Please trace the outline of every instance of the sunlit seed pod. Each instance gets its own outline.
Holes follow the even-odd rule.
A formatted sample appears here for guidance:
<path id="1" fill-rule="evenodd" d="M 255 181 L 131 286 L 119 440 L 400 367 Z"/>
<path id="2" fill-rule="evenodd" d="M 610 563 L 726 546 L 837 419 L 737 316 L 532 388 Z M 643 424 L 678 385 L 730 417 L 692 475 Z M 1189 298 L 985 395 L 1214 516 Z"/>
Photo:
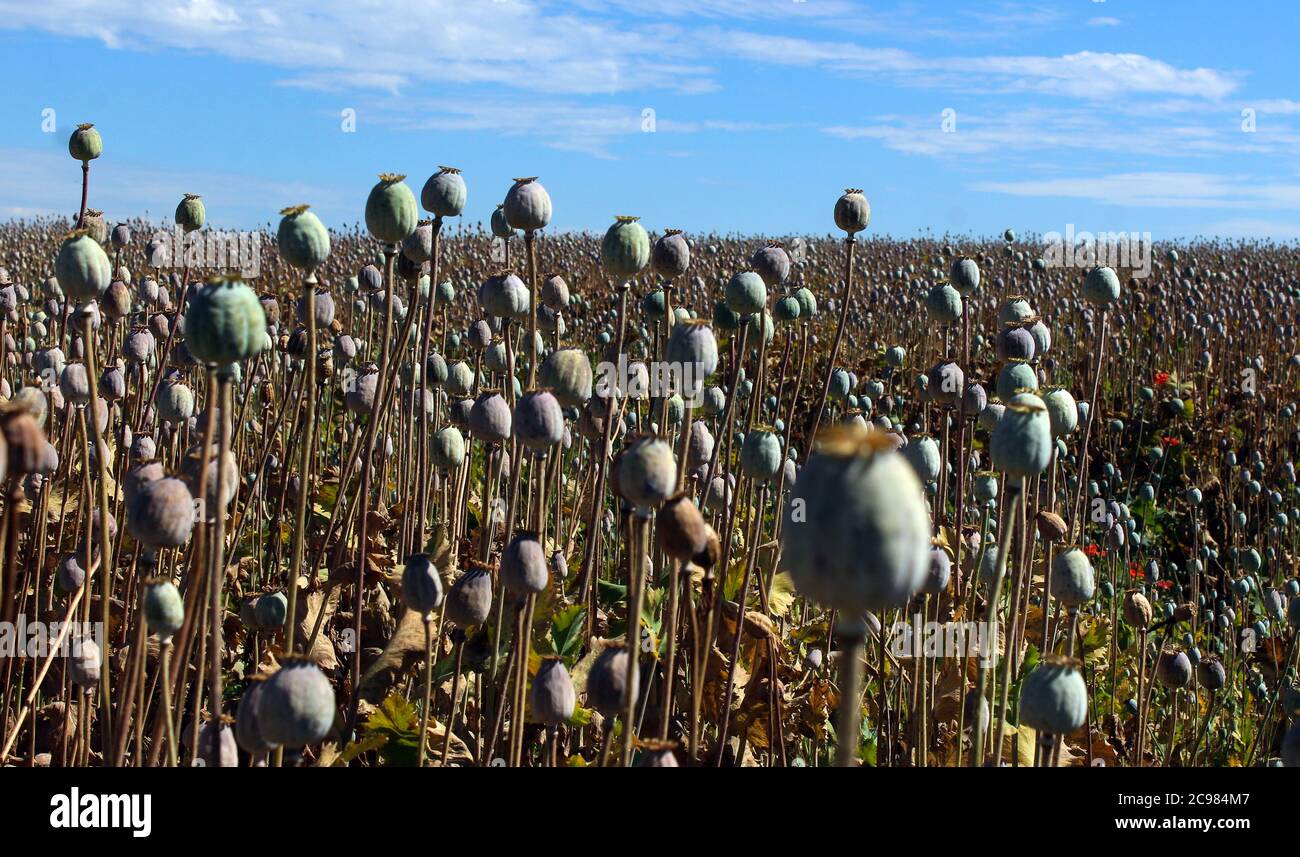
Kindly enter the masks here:
<path id="1" fill-rule="evenodd" d="M 667 280 L 673 280 L 684 275 L 690 267 L 690 245 L 680 230 L 670 229 L 654 242 L 651 254 L 651 262 L 654 272 Z"/>
<path id="2" fill-rule="evenodd" d="M 946 550 L 936 546 L 930 550 L 930 562 L 928 571 L 921 590 L 924 594 L 936 596 L 945 591 L 951 578 L 951 558 Z"/>
<path id="3" fill-rule="evenodd" d="M 331 731 L 336 713 L 334 692 L 328 680 L 319 668 L 308 660 L 286 659 L 281 668 L 266 680 L 256 700 L 256 714 L 259 731 L 267 742 L 287 747 L 299 747 L 320 741 Z"/>
<path id="4" fill-rule="evenodd" d="M 36 420 L 30 413 L 24 410 L 14 410 L 0 418 L 0 452 L 5 459 L 0 465 L 0 482 L 7 476 L 21 478 L 31 474 L 45 474 L 51 472 L 50 464 L 57 462 L 57 454 L 54 461 L 50 461 L 50 454 L 53 450 Z"/>
<path id="5" fill-rule="evenodd" d="M 598 656 L 589 673 L 586 686 L 586 704 L 601 714 L 607 721 L 620 715 L 626 710 L 628 689 L 626 681 L 628 656 L 626 646 L 611 646 L 603 650 Z"/>
<path id="6" fill-rule="evenodd" d="M 961 317 L 963 310 L 963 304 L 960 292 L 949 283 L 945 283 L 934 286 L 928 293 L 926 299 L 926 307 L 931 319 L 940 324 L 951 324 Z"/>
<path id="7" fill-rule="evenodd" d="M 1150 626 L 1153 614 L 1152 606 L 1147 598 L 1141 593 L 1135 590 L 1131 590 L 1126 594 L 1122 606 L 1122 615 L 1128 624 L 1139 630 L 1144 630 Z"/>
<path id="8" fill-rule="evenodd" d="M 999 398 L 1008 403 L 1019 392 L 1024 390 L 1035 391 L 1038 387 L 1037 374 L 1032 365 L 1024 361 L 1014 360 L 1007 363 L 999 373 L 996 384 L 996 391 Z"/>
<path id="9" fill-rule="evenodd" d="M 169 580 L 160 578 L 145 582 L 142 606 L 142 612 L 149 630 L 164 641 L 170 640 L 181 627 L 184 620 L 184 607 L 181 595 L 175 584 Z"/>
<path id="10" fill-rule="evenodd" d="M 938 442 L 930 435 L 918 435 L 912 437 L 902 451 L 903 456 L 912 467 L 920 481 L 924 483 L 937 481 L 942 465 L 942 457 Z"/>
<path id="11" fill-rule="evenodd" d="M 463 211 L 467 202 L 467 187 L 463 177 L 458 169 L 441 165 L 438 172 L 431 175 L 421 190 L 421 203 L 424 209 L 434 214 L 439 218 L 459 216 Z"/>
<path id="12" fill-rule="evenodd" d="M 378 388 L 379 376 L 378 369 L 372 364 L 362 368 L 356 377 L 350 389 L 346 390 L 344 399 L 347 409 L 352 413 L 362 415 L 369 414 L 373 411 Z"/>
<path id="13" fill-rule="evenodd" d="M 676 463 L 674 454 L 668 443 L 658 437 L 644 436 L 632 442 L 621 454 L 617 467 L 618 493 L 635 506 L 643 510 L 656 508 L 674 493 L 676 485 Z"/>
<path id="14" fill-rule="evenodd" d="M 1087 688 L 1079 669 L 1080 661 L 1049 654 L 1025 679 L 1021 691 L 1019 713 L 1021 722 L 1040 732 L 1055 735 L 1069 735 L 1087 721 L 1088 697 Z"/>
<path id="15" fill-rule="evenodd" d="M 604 271 L 611 276 L 624 281 L 640 272 L 650 260 L 650 244 L 648 234 L 635 217 L 619 216 L 607 230 L 602 240 L 601 249 L 601 260 Z"/>
<path id="16" fill-rule="evenodd" d="M 116 321 L 125 318 L 131 311 L 132 297 L 126 284 L 119 280 L 114 280 L 100 297 L 99 302 L 106 317 L 112 321 Z"/>
<path id="17" fill-rule="evenodd" d="M 1000 307 L 998 317 L 998 323 L 1003 328 L 1014 325 L 1022 325 L 1028 323 L 1037 316 L 1027 298 L 1021 295 L 1014 295 L 1007 298 Z"/>
<path id="18" fill-rule="evenodd" d="M 1035 345 L 1034 356 L 1039 359 L 1045 358 L 1051 347 L 1052 339 L 1050 330 L 1041 319 L 1037 319 L 1026 328 L 1033 339 Z"/>
<path id="19" fill-rule="evenodd" d="M 520 230 L 526 233 L 543 229 L 549 224 L 552 214 L 552 202 L 546 190 L 535 177 L 517 178 L 505 197 L 503 212 L 506 221 L 511 228 Z"/>
<path id="20" fill-rule="evenodd" d="M 1121 286 L 1118 276 L 1112 268 L 1105 266 L 1099 266 L 1091 269 L 1086 276 L 1083 288 L 1083 296 L 1089 303 L 1099 306 L 1105 307 L 1118 300 L 1121 292 Z"/>
<path id="21" fill-rule="evenodd" d="M 469 415 L 469 427 L 474 437 L 489 443 L 504 443 L 510 439 L 512 427 L 512 412 L 507 402 L 498 390 L 488 390 L 481 393 L 475 401 Z"/>
<path id="22" fill-rule="evenodd" d="M 1017 360 L 1033 360 L 1036 355 L 1036 343 L 1033 336 L 1026 327 L 1020 326 L 1007 327 L 999 333 L 995 341 L 995 351 L 999 359 L 1004 361 Z"/>
<path id="23" fill-rule="evenodd" d="M 558 312 L 568 308 L 570 301 L 570 295 L 568 285 L 560 275 L 556 274 L 548 277 L 544 280 L 540 288 L 540 297 L 544 305 Z"/>
<path id="24" fill-rule="evenodd" d="M 449 588 L 444 603 L 443 611 L 446 619 L 462 629 L 480 625 L 487 621 L 491 612 L 493 583 L 491 574 L 485 567 L 472 567 L 456 579 Z"/>
<path id="25" fill-rule="evenodd" d="M 205 207 L 200 196 L 196 194 L 186 193 L 178 204 L 174 214 L 174 222 L 187 233 L 195 231 L 202 228 L 206 221 L 206 214 Z"/>
<path id="26" fill-rule="evenodd" d="M 531 298 L 527 287 L 520 278 L 513 273 L 503 272 L 491 276 L 484 280 L 478 291 L 478 301 L 484 312 L 500 318 L 521 319 L 528 317 Z"/>
<path id="27" fill-rule="evenodd" d="M 1039 536 L 1044 542 L 1057 542 L 1063 539 L 1068 534 L 1069 529 L 1062 517 L 1053 512 L 1043 509 L 1036 514 L 1034 519 Z"/>
<path id="28" fill-rule="evenodd" d="M 167 477 L 149 480 L 140 484 L 135 491 L 133 501 L 127 506 L 127 531 L 139 542 L 149 548 L 180 547 L 188 541 L 195 522 L 194 498 L 186 484 L 179 479 Z"/>
<path id="29" fill-rule="evenodd" d="M 430 452 L 434 465 L 440 469 L 451 470 L 458 468 L 464 463 L 466 452 L 464 439 L 459 429 L 454 426 L 446 426 L 435 433 L 430 443 Z"/>
<path id="30" fill-rule="evenodd" d="M 585 351 L 575 347 L 566 347 L 554 350 L 547 355 L 539 369 L 539 382 L 552 391 L 556 400 L 565 407 L 581 407 L 592 397 L 593 375 L 590 361 Z"/>
<path id="31" fill-rule="evenodd" d="M 543 548 L 536 532 L 524 531 L 516 534 L 502 553 L 500 566 L 502 583 L 507 591 L 517 596 L 536 594 L 546 591 L 549 579 L 548 566 Z"/>
<path id="32" fill-rule="evenodd" d="M 193 415 L 195 406 L 193 393 L 189 387 L 177 381 L 168 380 L 160 384 L 154 402 L 160 418 L 168 422 L 178 425 L 183 423 Z"/>
<path id="33" fill-rule="evenodd" d="M 60 591 L 69 594 L 77 592 L 85 583 L 88 576 L 84 563 L 84 555 L 70 553 L 63 557 L 56 568 L 55 581 Z"/>
<path id="34" fill-rule="evenodd" d="M 512 428 L 514 435 L 524 446 L 535 449 L 545 449 L 559 444 L 563 438 L 564 418 L 559 401 L 549 390 L 537 390 L 526 393 L 516 401 L 512 419 Z"/>
<path id="35" fill-rule="evenodd" d="M 191 297 L 184 324 L 185 342 L 196 359 L 209 366 L 223 367 L 252 358 L 263 350 L 267 325 L 265 313 L 255 292 L 240 280 L 233 278 L 219 278 L 211 281 Z"/>
<path id="36" fill-rule="evenodd" d="M 687 458 L 686 465 L 687 471 L 694 471 L 701 467 L 706 466 L 712 457 L 715 443 L 714 438 L 705 420 L 692 420 L 687 440 Z"/>
<path id="37" fill-rule="evenodd" d="M 370 190 L 365 206 L 365 220 L 368 232 L 377 240 L 392 245 L 398 245 L 415 230 L 419 220 L 416 200 L 411 190 L 404 182 L 405 175 L 385 173 L 380 175 L 378 183 Z"/>
<path id="38" fill-rule="evenodd" d="M 61 243 L 55 263 L 55 273 L 59 287 L 69 300 L 79 303 L 98 297 L 106 291 L 112 279 L 111 264 L 101 245 L 85 231 L 73 231 Z"/>
<path id="39" fill-rule="evenodd" d="M 738 330 L 740 323 L 740 316 L 724 301 L 715 302 L 712 318 L 714 327 L 720 330 Z"/>
<path id="40" fill-rule="evenodd" d="M 870 221 L 871 211 L 869 203 L 861 190 L 852 188 L 847 190 L 838 199 L 834 208 L 834 221 L 837 227 L 852 237 L 857 233 L 866 229 Z"/>
<path id="41" fill-rule="evenodd" d="M 739 271 L 731 277 L 726 286 L 725 294 L 727 307 L 738 316 L 743 317 L 764 311 L 767 298 L 767 288 L 761 276 L 753 271 Z"/>
<path id="42" fill-rule="evenodd" d="M 508 239 L 514 235 L 515 231 L 507 222 L 503 204 L 499 204 L 490 217 L 490 228 L 492 233 L 496 238 L 503 239 Z"/>
<path id="43" fill-rule="evenodd" d="M 1047 409 L 1053 437 L 1064 437 L 1074 432 L 1077 427 L 1079 418 L 1078 406 L 1074 398 L 1067 389 L 1060 387 L 1052 387 L 1044 389 L 1042 399 Z"/>
<path id="44" fill-rule="evenodd" d="M 146 328 L 138 328 L 131 332 L 124 341 L 122 351 L 124 357 L 128 363 L 136 365 L 144 364 L 152 355 L 156 344 L 153 334 Z"/>
<path id="45" fill-rule="evenodd" d="M 1051 570 L 1051 595 L 1068 608 L 1073 608 L 1082 606 L 1091 600 L 1095 592 L 1095 574 L 1090 561 L 1085 552 L 1077 548 L 1070 548 L 1056 555 L 1053 559 Z"/>
<path id="46" fill-rule="evenodd" d="M 981 280 L 981 272 L 975 260 L 967 257 L 960 257 L 953 260 L 949 275 L 952 284 L 962 296 L 969 295 L 978 290 Z"/>
<path id="47" fill-rule="evenodd" d="M 704 506 L 706 510 L 712 513 L 726 510 L 730 506 L 732 495 L 732 486 L 721 476 L 715 476 L 710 481 L 704 500 Z"/>
<path id="48" fill-rule="evenodd" d="M 781 243 L 772 242 L 755 252 L 749 261 L 750 266 L 757 272 L 769 288 L 776 287 L 784 284 L 789 277 L 791 269 L 791 259 Z"/>
<path id="49" fill-rule="evenodd" d="M 309 206 L 301 205 L 281 210 L 282 217 L 277 232 L 277 248 L 282 258 L 293 267 L 306 271 L 313 271 L 324 264 L 330 253 L 330 240 L 328 231 L 314 213 L 307 210 Z"/>
<path id="50" fill-rule="evenodd" d="M 70 654 L 65 660 L 68 678 L 75 686 L 82 688 L 91 688 L 100 683 L 102 664 L 102 652 L 98 644 L 90 637 L 77 637 L 72 639 L 69 648 Z"/>
<path id="51" fill-rule="evenodd" d="M 75 159 L 86 163 L 101 156 L 103 149 L 103 145 L 101 136 L 92 123 L 82 123 L 76 127 L 69 139 L 68 146 L 70 155 Z"/>
<path id="52" fill-rule="evenodd" d="M 329 328 L 334 320 L 336 310 L 334 301 L 328 290 L 323 288 L 316 288 L 313 295 L 313 316 L 317 330 Z M 302 324 L 307 324 L 307 302 L 305 296 L 298 299 L 295 304 L 295 312 L 298 322 Z"/>
<path id="53" fill-rule="evenodd" d="M 709 527 L 699 509 L 688 494 L 683 493 L 670 498 L 662 506 L 657 514 L 655 532 L 658 546 L 671 558 L 686 562 L 705 550 L 709 540 Z"/>
<path id="54" fill-rule="evenodd" d="M 543 658 L 529 690 L 528 707 L 534 719 L 548 726 L 553 727 L 565 724 L 572 718 L 576 708 L 576 691 L 562 659 L 557 657 Z"/>
<path id="55" fill-rule="evenodd" d="M 965 392 L 965 375 L 959 364 L 950 361 L 937 364 L 927 372 L 928 382 L 928 393 L 930 400 L 938 404 L 953 406 L 960 402 Z"/>
<path id="56" fill-rule="evenodd" d="M 910 465 L 892 450 L 892 444 L 875 432 L 834 427 L 826 431 L 818 447 L 805 464 L 787 502 L 782 537 L 782 555 L 800 593 L 814 601 L 852 614 L 902 606 L 922 587 L 929 567 L 930 519 L 920 483 Z"/>

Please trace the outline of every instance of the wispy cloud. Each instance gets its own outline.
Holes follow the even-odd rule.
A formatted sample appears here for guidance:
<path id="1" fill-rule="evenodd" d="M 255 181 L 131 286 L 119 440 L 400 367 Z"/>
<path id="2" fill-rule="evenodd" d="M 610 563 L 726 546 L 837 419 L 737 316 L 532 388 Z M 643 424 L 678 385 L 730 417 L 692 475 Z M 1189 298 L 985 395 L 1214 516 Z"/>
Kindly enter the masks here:
<path id="1" fill-rule="evenodd" d="M 1285 184 L 1257 176 L 1178 172 L 1135 172 L 1092 177 L 1049 178 L 1017 181 L 980 181 L 969 184 L 971 190 L 1020 196 L 1082 199 L 1124 206 L 1162 208 L 1265 208 L 1275 210 L 1300 210 L 1300 184 Z"/>

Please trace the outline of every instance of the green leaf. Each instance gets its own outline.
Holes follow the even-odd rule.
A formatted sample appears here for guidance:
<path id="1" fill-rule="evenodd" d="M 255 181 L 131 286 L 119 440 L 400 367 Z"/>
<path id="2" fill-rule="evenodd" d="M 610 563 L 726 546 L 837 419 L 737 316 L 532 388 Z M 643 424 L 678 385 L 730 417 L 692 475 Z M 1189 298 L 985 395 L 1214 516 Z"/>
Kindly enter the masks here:
<path id="1" fill-rule="evenodd" d="M 550 637 L 556 654 L 564 658 L 567 666 L 572 666 L 581 650 L 583 642 L 583 633 L 586 610 L 582 605 L 574 604 L 557 611 L 552 617 Z"/>

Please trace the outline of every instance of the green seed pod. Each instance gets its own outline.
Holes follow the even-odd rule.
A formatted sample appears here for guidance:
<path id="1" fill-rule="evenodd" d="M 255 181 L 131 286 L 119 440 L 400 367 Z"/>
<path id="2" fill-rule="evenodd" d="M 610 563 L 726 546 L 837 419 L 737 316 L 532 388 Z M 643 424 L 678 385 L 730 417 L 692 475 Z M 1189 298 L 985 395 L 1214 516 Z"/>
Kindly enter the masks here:
<path id="1" fill-rule="evenodd" d="M 1087 688 L 1078 668 L 1080 664 L 1075 660 L 1050 654 L 1027 676 L 1022 687 L 1019 711 L 1021 722 L 1040 732 L 1055 735 L 1069 735 L 1083 725 L 1087 718 Z"/>
<path id="2" fill-rule="evenodd" d="M 998 397 L 1004 401 L 1009 401 L 1019 392 L 1025 390 L 1033 391 L 1038 389 L 1037 374 L 1033 366 L 1026 361 L 1015 360 L 1007 363 L 999 373 L 996 384 L 996 390 Z"/>
<path id="3" fill-rule="evenodd" d="M 792 296 L 788 296 L 776 302 L 774 309 L 774 313 L 777 323 L 784 325 L 797 320 L 800 312 L 801 306 L 798 300 Z"/>
<path id="4" fill-rule="evenodd" d="M 937 482 L 942 464 L 942 457 L 938 443 L 931 435 L 919 435 L 912 438 L 902 451 L 904 457 L 912 466 L 922 483 Z"/>
<path id="5" fill-rule="evenodd" d="M 871 212 L 870 206 L 861 189 L 851 189 L 846 190 L 836 203 L 834 209 L 834 220 L 837 227 L 844 231 L 851 237 L 857 233 L 866 229 L 869 223 Z"/>
<path id="6" fill-rule="evenodd" d="M 514 229 L 518 229 L 527 233 L 543 229 L 549 224 L 552 214 L 552 203 L 548 193 L 535 176 L 526 178 L 517 178 L 505 198 L 503 210 L 506 222 Z"/>
<path id="7" fill-rule="evenodd" d="M 300 205 L 281 210 L 283 217 L 278 227 L 277 242 L 280 254 L 291 266 L 310 272 L 323 265 L 330 252 L 330 242 L 329 233 L 315 214 L 307 210 L 308 205 Z"/>
<path id="8" fill-rule="evenodd" d="M 785 525 L 782 531 L 782 555 L 799 591 L 817 603 L 831 606 L 849 615 L 903 606 L 921 588 L 928 574 L 931 524 L 921 485 L 910 465 L 894 451 L 893 442 L 877 431 L 834 426 L 824 432 L 818 447 L 801 470 L 785 508 Z"/>
<path id="9" fill-rule="evenodd" d="M 490 221 L 490 227 L 492 232 L 495 237 L 503 239 L 508 239 L 515 235 L 515 230 L 508 224 L 504 210 L 504 204 L 499 204 L 491 216 Z"/>
<path id="10" fill-rule="evenodd" d="M 465 443 L 460 431 L 454 426 L 447 426 L 437 432 L 433 437 L 431 447 L 431 453 L 435 466 L 443 469 L 452 470 L 460 467 L 464 463 L 466 452 Z"/>
<path id="11" fill-rule="evenodd" d="M 1095 574 L 1090 561 L 1085 552 L 1077 548 L 1070 548 L 1057 555 L 1053 560 L 1051 568 L 1051 595 L 1068 608 L 1081 607 L 1093 598 L 1095 590 Z"/>
<path id="12" fill-rule="evenodd" d="M 628 216 L 617 216 L 614 224 L 609 227 L 604 236 L 601 247 L 601 259 L 604 270 L 614 278 L 625 280 L 639 273 L 648 263 L 650 255 L 650 244 L 648 235 L 643 227 L 637 222 L 639 218 Z"/>
<path id="13" fill-rule="evenodd" d="M 529 289 L 515 273 L 505 272 L 487 277 L 478 290 L 478 301 L 484 312 L 497 317 L 509 319 L 522 319 L 528 317 L 531 300 Z"/>
<path id="14" fill-rule="evenodd" d="M 282 592 L 277 591 L 265 593 L 257 598 L 254 609 L 256 625 L 260 628 L 267 631 L 273 631 L 284 628 L 288 614 L 288 603 L 287 596 Z"/>
<path id="15" fill-rule="evenodd" d="M 58 285 L 70 300 L 82 303 L 96 298 L 106 291 L 111 282 L 111 263 L 101 245 L 82 229 L 71 233 L 62 241 L 56 260 L 55 269 Z"/>
<path id="16" fill-rule="evenodd" d="M 699 406 L 703 414 L 707 416 L 717 416 L 722 414 L 726 407 L 726 395 L 720 387 L 710 386 L 703 389 L 702 400 Z"/>
<path id="17" fill-rule="evenodd" d="M 717 341 L 709 321 L 692 319 L 674 325 L 665 350 L 666 360 L 683 368 L 690 367 L 693 389 L 685 389 L 681 391 L 686 398 L 693 398 L 702 387 L 704 381 L 717 371 L 718 363 Z"/>
<path id="18" fill-rule="evenodd" d="M 962 298 L 960 292 L 950 284 L 945 283 L 933 287 L 927 295 L 926 306 L 931 317 L 939 324 L 951 324 L 961 317 L 963 310 Z"/>
<path id="19" fill-rule="evenodd" d="M 1009 297 L 1003 304 L 999 311 L 998 324 L 1003 328 L 1010 326 L 1028 324 L 1036 315 L 1026 297 L 1017 295 Z"/>
<path id="20" fill-rule="evenodd" d="M 773 427 L 757 426 L 746 434 L 741 450 L 740 461 L 742 473 L 758 482 L 763 483 L 771 481 L 779 471 L 782 463 L 781 438 Z"/>
<path id="21" fill-rule="evenodd" d="M 287 659 L 282 667 L 265 682 L 256 701 L 256 718 L 261 735 L 271 743 L 288 747 L 299 747 L 319 741 L 329 733 L 335 717 L 335 705 L 334 692 L 327 678 L 315 664 L 302 659 Z"/>
<path id="22" fill-rule="evenodd" d="M 642 311 L 650 321 L 658 321 L 662 320 L 666 312 L 666 299 L 665 292 L 661 289 L 656 289 L 646 294 L 642 301 Z"/>
<path id="23" fill-rule="evenodd" d="M 806 287 L 801 287 L 795 291 L 794 296 L 800 305 L 800 318 L 806 321 L 810 320 L 817 314 L 817 303 L 816 298 L 812 292 Z"/>
<path id="24" fill-rule="evenodd" d="M 416 229 L 419 220 L 417 204 L 412 191 L 404 182 L 405 175 L 384 173 L 379 175 L 379 181 L 370 192 L 365 205 L 365 218 L 367 229 L 375 239 L 390 245 L 398 245 Z"/>
<path id="25" fill-rule="evenodd" d="M 97 158 L 102 154 L 103 148 L 101 136 L 92 123 L 83 123 L 78 125 L 69 139 L 68 145 L 70 154 L 73 158 L 84 163 Z"/>
<path id="26" fill-rule="evenodd" d="M 1008 403 L 1002 417 L 992 432 L 990 450 L 993 466 L 1015 481 L 1043 473 L 1050 462 L 1053 448 L 1050 421 L 1046 408 L 1041 399 L 1030 393 L 1022 393 L 1013 397 Z"/>
<path id="27" fill-rule="evenodd" d="M 726 286 L 726 304 L 733 312 L 742 317 L 762 311 L 766 305 L 767 293 L 766 285 L 760 275 L 752 271 L 743 271 L 735 273 Z"/>
<path id="28" fill-rule="evenodd" d="M 1077 428 L 1079 417 L 1078 407 L 1076 401 L 1067 389 L 1061 387 L 1051 387 L 1046 390 L 1042 399 L 1047 408 L 1053 437 L 1064 437 L 1070 434 Z"/>
<path id="29" fill-rule="evenodd" d="M 774 327 L 771 315 L 764 309 L 761 313 L 755 313 L 749 316 L 748 331 L 749 342 L 757 346 L 760 341 L 760 333 L 764 342 L 770 343 L 774 335 Z"/>
<path id="30" fill-rule="evenodd" d="M 438 218 L 459 216 L 463 211 L 467 201 L 467 188 L 465 182 L 458 169 L 441 165 L 438 171 L 427 180 L 421 191 L 421 204 L 425 210 L 434 213 Z"/>
<path id="31" fill-rule="evenodd" d="M 618 458 L 617 471 L 618 493 L 635 506 L 642 510 L 657 508 L 676 490 L 676 460 L 670 445 L 660 438 L 653 436 L 643 436 L 632 442 Z"/>
<path id="32" fill-rule="evenodd" d="M 953 261 L 950 271 L 950 279 L 952 284 L 961 295 L 969 295 L 978 289 L 981 281 L 981 272 L 975 260 L 967 257 L 959 257 Z"/>
<path id="33" fill-rule="evenodd" d="M 208 366 L 224 367 L 252 358 L 261 352 L 266 339 L 267 322 L 264 310 L 255 292 L 238 278 L 219 278 L 211 281 L 194 296 L 185 317 L 185 341 L 194 357 Z"/>
<path id="34" fill-rule="evenodd" d="M 176 208 L 174 218 L 176 224 L 182 227 L 185 233 L 192 232 L 202 228 L 207 219 L 204 205 L 199 195 L 186 193 Z"/>
<path id="35" fill-rule="evenodd" d="M 1106 306 L 1118 299 L 1121 292 L 1121 285 L 1119 279 L 1114 270 L 1106 266 L 1098 266 L 1089 271 L 1085 280 L 1083 291 L 1084 298 L 1090 303 L 1100 306 Z"/>
<path id="36" fill-rule="evenodd" d="M 181 628 L 184 618 L 184 609 L 183 600 L 177 588 L 170 580 L 160 578 L 146 581 L 142 608 L 144 617 L 150 631 L 158 635 L 161 640 L 168 641 Z"/>
<path id="37" fill-rule="evenodd" d="M 592 393 L 593 377 L 591 365 L 586 353 L 581 349 L 573 347 L 554 349 L 544 360 L 539 371 L 539 380 L 542 385 L 551 389 L 561 405 L 567 407 L 582 407 L 590 398 Z"/>
<path id="38" fill-rule="evenodd" d="M 167 380 L 160 384 L 155 399 L 155 404 L 158 410 L 158 416 L 165 421 L 177 425 L 184 423 L 194 414 L 195 406 L 193 393 L 189 387 L 177 381 Z M 79 364 L 70 364 L 74 366 Z"/>

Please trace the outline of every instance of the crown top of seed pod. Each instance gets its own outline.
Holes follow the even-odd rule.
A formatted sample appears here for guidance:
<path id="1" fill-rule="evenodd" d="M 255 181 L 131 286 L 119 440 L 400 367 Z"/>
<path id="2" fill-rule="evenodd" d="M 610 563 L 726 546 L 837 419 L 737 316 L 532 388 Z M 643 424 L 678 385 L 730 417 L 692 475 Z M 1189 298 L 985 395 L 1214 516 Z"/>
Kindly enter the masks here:
<path id="1" fill-rule="evenodd" d="M 391 185 L 402 181 L 406 178 L 405 174 L 389 173 L 385 172 L 378 175 L 379 180 L 381 183 Z"/>
<path id="2" fill-rule="evenodd" d="M 439 165 L 439 170 L 441 173 L 454 174 L 460 174 L 461 170 L 458 168 L 443 165 Z"/>
<path id="3" fill-rule="evenodd" d="M 290 206 L 283 209 L 279 212 L 283 216 L 295 216 L 306 212 L 311 206 L 307 204 L 297 204 L 299 205 Z"/>

